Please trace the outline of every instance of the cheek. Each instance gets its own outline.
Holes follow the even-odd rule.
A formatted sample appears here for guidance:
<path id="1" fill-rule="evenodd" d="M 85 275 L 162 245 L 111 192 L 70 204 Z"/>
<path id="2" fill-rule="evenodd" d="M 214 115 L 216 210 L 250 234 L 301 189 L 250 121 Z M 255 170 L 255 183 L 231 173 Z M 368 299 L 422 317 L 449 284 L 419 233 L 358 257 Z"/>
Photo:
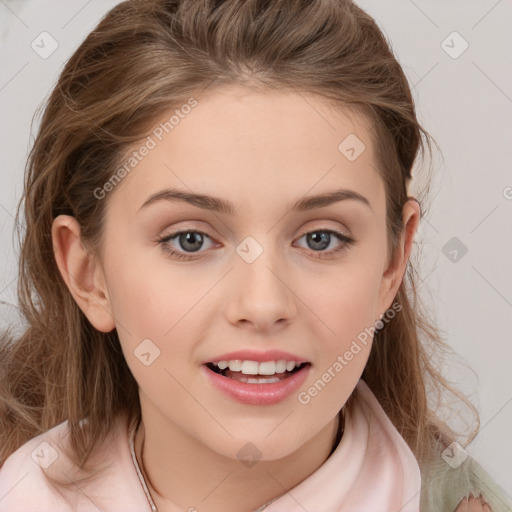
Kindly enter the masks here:
<path id="1" fill-rule="evenodd" d="M 112 265 L 110 273 L 111 283 L 109 287 L 116 323 L 116 327 L 125 359 L 142 392 L 154 402 L 171 410 L 180 410 L 187 401 L 187 395 L 178 383 L 184 381 L 189 368 L 186 362 L 190 359 L 191 345 L 187 340 L 200 338 L 200 332 L 195 332 L 197 324 L 194 320 L 196 311 L 193 307 L 204 293 L 204 288 L 193 282 L 187 282 L 188 287 L 184 286 L 183 277 L 179 277 L 183 270 L 165 274 L 157 265 L 152 265 L 143 260 L 139 263 L 133 253 L 129 263 L 121 262 L 117 265 Z"/>
<path id="2" fill-rule="evenodd" d="M 138 364 L 135 359 L 143 349 L 138 347 L 144 342 L 148 351 L 159 355 L 152 367 L 175 368 L 183 369 L 191 359 L 196 344 L 200 342 L 204 329 L 204 313 L 202 309 L 205 292 L 211 287 L 210 278 L 206 283 L 184 267 L 179 265 L 172 268 L 162 257 L 152 260 L 146 255 L 137 258 L 133 251 L 129 261 L 121 261 L 116 265 L 111 265 L 109 289 L 118 333 L 129 365 Z"/>
<path id="3" fill-rule="evenodd" d="M 365 329 L 373 326 L 378 316 L 376 309 L 380 280 L 379 266 L 375 264 L 371 265 L 367 262 L 341 265 L 323 278 L 314 280 L 314 286 L 304 284 L 298 294 L 303 300 L 308 316 L 312 311 L 318 320 L 322 330 L 317 331 L 325 342 L 335 348 L 343 346 Z"/>
<path id="4" fill-rule="evenodd" d="M 160 339 L 183 317 L 190 306 L 204 290 L 184 266 L 169 263 L 158 247 L 147 247 L 140 243 L 130 245 L 127 237 L 115 245 L 125 248 L 122 252 L 111 246 L 112 255 L 107 273 L 108 277 L 108 288 L 116 322 L 124 326 L 134 339 L 153 337 Z"/>
<path id="5" fill-rule="evenodd" d="M 108 287 L 111 294 L 111 302 L 116 322 L 134 337 L 147 337 L 163 330 L 165 317 L 163 304 L 171 302 L 169 297 L 161 296 L 165 288 L 163 280 L 158 281 L 150 269 L 132 264 L 128 265 L 121 263 L 111 272 L 112 280 L 112 285 Z M 167 287 L 167 294 L 171 295 L 172 287 Z"/>
<path id="6" fill-rule="evenodd" d="M 374 323 L 377 318 L 375 312 L 376 292 L 375 279 L 367 274 L 361 275 L 354 273 L 350 276 L 331 281 L 329 286 L 324 288 L 324 293 L 311 294 L 311 301 L 315 301 L 312 310 L 319 313 L 320 320 L 319 327 L 313 335 L 316 340 L 316 361 L 315 370 L 306 384 L 297 396 L 298 404 L 313 417 L 330 419 L 338 412 L 353 391 L 366 365 L 372 345 Z"/>

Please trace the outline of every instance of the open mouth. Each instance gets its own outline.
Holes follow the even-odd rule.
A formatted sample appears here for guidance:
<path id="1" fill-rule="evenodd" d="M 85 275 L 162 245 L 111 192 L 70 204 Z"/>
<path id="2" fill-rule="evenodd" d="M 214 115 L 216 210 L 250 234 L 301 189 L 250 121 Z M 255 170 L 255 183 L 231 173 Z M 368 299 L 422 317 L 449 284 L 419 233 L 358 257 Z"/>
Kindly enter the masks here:
<path id="1" fill-rule="evenodd" d="M 252 384 L 268 384 L 282 381 L 288 378 L 292 375 L 298 372 L 305 367 L 312 364 L 308 362 L 293 365 L 295 366 L 292 369 L 288 370 L 291 366 L 289 363 L 285 369 L 282 365 L 273 369 L 274 373 L 270 375 L 265 370 L 265 374 L 258 373 L 255 367 L 249 368 L 243 368 L 239 371 L 231 369 L 229 366 L 223 368 L 215 363 L 211 362 L 206 364 L 206 367 L 213 372 L 224 377 L 241 382 Z"/>

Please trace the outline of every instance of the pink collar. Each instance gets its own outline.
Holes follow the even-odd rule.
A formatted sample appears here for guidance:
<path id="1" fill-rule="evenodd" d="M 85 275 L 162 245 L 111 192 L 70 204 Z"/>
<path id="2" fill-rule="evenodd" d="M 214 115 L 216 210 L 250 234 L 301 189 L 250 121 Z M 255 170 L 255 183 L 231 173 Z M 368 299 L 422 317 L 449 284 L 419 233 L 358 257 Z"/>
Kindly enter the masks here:
<path id="1" fill-rule="evenodd" d="M 341 441 L 336 449 L 320 468 L 297 486 L 268 506 L 264 512 L 302 512 L 306 511 L 311 512 L 419 512 L 421 482 L 420 471 L 417 461 L 409 447 L 389 419 L 366 383 L 361 379 L 355 388 L 354 406 L 352 414 L 344 410 L 345 418 L 345 430 Z"/>

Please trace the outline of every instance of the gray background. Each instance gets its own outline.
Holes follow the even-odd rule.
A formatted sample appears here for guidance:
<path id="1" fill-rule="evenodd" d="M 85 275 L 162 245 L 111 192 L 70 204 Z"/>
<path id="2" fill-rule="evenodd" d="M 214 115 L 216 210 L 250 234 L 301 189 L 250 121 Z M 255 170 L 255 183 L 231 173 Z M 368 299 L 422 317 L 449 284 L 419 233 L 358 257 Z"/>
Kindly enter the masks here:
<path id="1" fill-rule="evenodd" d="M 511 34 L 512 0 L 452 0 L 448 1 L 392 0 L 358 0 L 358 4 L 372 15 L 387 36 L 413 88 L 419 119 L 439 144 L 443 155 L 437 153 L 433 161 L 435 176 L 432 187 L 430 212 L 422 221 L 415 250 L 421 249 L 420 291 L 450 345 L 460 355 L 445 362 L 445 374 L 468 395 L 481 412 L 481 427 L 478 436 L 466 449 L 508 493 L 512 495 L 512 435 L 511 334 L 512 328 L 512 287 L 510 222 L 512 205 L 511 146 L 512 105 Z M 38 127 L 30 124 L 35 109 L 47 96 L 65 62 L 103 15 L 118 2 L 114 0 L 0 0 L 1 53 L 0 58 L 0 163 L 0 326 L 16 318 L 16 254 L 12 239 L 13 217 L 22 189 L 23 170 L 31 139 Z M 43 59 L 31 46 L 33 41 L 42 46 L 40 34 L 47 31 L 59 46 L 52 54 Z M 422 190 L 421 171 L 417 172 L 412 191 Z M 44 49 L 50 49 L 51 39 L 45 39 Z"/>

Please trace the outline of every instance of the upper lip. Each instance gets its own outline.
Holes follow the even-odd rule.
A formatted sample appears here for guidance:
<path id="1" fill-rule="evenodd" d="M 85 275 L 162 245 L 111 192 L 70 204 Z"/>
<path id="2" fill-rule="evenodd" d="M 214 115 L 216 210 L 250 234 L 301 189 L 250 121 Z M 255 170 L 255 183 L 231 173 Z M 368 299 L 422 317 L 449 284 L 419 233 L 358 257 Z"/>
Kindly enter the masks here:
<path id="1" fill-rule="evenodd" d="M 213 362 L 217 362 L 225 360 L 247 360 L 261 362 L 282 360 L 291 361 L 295 361 L 298 363 L 305 363 L 309 361 L 299 356 L 283 351 L 274 349 L 263 352 L 259 352 L 252 350 L 240 350 L 223 354 L 223 355 L 206 360 L 202 364 Z"/>

